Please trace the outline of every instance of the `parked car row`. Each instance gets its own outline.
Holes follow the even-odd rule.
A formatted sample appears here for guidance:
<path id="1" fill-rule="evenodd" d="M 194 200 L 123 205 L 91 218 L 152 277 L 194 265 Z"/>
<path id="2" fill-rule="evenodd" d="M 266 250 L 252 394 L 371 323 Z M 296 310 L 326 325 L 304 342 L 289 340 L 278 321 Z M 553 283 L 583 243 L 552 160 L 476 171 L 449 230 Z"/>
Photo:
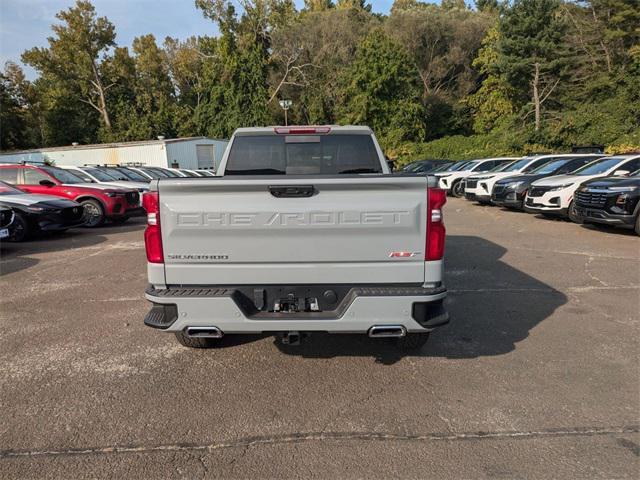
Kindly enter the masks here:
<path id="1" fill-rule="evenodd" d="M 464 196 L 469 200 L 548 216 L 565 217 L 577 223 L 602 224 L 631 228 L 640 236 L 640 155 L 624 155 L 608 156 L 601 154 L 553 154 L 522 157 L 518 159 L 487 159 L 461 162 L 433 175 L 439 178 L 439 186 L 454 196 Z M 490 162 L 498 162 L 492 170 L 483 171 Z"/>
<path id="2" fill-rule="evenodd" d="M 141 198 L 149 189 L 149 182 L 157 178 L 180 177 L 187 178 L 213 176 L 213 172 L 206 170 L 190 170 L 153 167 L 97 166 L 59 166 L 23 164 L 0 164 L 0 239 L 22 241 L 36 234 L 47 232 L 59 232 L 76 227 L 97 227 L 108 221 L 120 225 L 132 217 L 145 215 Z"/>

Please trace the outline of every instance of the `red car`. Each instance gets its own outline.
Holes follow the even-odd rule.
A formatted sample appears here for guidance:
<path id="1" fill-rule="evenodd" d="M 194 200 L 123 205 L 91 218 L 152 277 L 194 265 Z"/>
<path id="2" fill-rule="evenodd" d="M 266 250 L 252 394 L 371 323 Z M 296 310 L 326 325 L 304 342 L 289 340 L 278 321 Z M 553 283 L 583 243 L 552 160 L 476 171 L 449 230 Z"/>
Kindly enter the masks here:
<path id="1" fill-rule="evenodd" d="M 107 219 L 117 223 L 123 223 L 131 216 L 140 214 L 143 210 L 140 205 L 140 194 L 135 190 L 91 183 L 87 183 L 81 178 L 75 175 L 71 171 L 49 166 L 17 165 L 6 165 L 0 165 L 0 179 L 17 186 L 22 190 L 29 193 L 52 195 L 66 198 L 80 203 L 84 208 L 85 226 L 95 227 L 104 223 Z"/>

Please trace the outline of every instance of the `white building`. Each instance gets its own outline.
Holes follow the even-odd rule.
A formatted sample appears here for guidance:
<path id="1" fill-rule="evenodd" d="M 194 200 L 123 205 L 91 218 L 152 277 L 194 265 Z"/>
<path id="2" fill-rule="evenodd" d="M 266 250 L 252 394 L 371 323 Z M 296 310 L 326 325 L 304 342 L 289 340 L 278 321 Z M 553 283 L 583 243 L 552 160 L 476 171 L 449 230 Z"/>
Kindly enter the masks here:
<path id="1" fill-rule="evenodd" d="M 157 140 L 114 143 L 86 145 L 76 144 L 71 146 L 46 148 L 22 151 L 6 152 L 0 152 L 0 163 L 19 163 L 23 162 L 42 163 L 46 160 L 58 165 L 82 166 L 87 165 L 140 165 L 194 169 L 216 169 L 219 164 L 227 145 L 229 141 L 198 137 L 167 139 L 159 136 Z"/>

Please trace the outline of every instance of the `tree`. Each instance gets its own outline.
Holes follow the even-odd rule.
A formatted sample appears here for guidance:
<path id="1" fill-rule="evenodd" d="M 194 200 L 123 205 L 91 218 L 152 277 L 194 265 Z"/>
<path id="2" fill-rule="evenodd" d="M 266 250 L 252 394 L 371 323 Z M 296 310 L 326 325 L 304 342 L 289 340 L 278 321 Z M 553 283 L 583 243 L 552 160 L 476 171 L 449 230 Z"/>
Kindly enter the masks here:
<path id="1" fill-rule="evenodd" d="M 471 64 L 481 44 L 482 39 L 491 21 L 490 17 L 468 10 L 448 10 L 432 5 L 423 5 L 419 8 L 403 9 L 395 9 L 385 24 L 386 30 L 390 36 L 406 47 L 415 62 L 422 86 L 424 98 L 439 97 L 459 98 L 473 89 L 475 77 Z"/>
<path id="2" fill-rule="evenodd" d="M 471 107 L 473 114 L 473 128 L 476 133 L 487 133 L 497 127 L 499 122 L 510 118 L 514 111 L 514 107 L 511 99 L 513 93 L 508 83 L 497 72 L 499 31 L 497 26 L 490 29 L 483 40 L 483 45 L 472 65 L 482 77 L 481 87 L 474 93 L 466 98 L 464 102 Z"/>
<path id="3" fill-rule="evenodd" d="M 94 108 L 81 100 L 76 91 L 72 90 L 70 85 L 57 81 L 46 76 L 42 76 L 33 82 L 34 97 L 35 101 L 30 103 L 30 108 L 40 120 L 39 125 L 41 142 L 37 146 L 50 146 L 69 145 L 75 142 L 88 144 L 97 142 L 101 121 L 99 114 Z"/>
<path id="4" fill-rule="evenodd" d="M 0 150 L 24 148 L 28 143 L 25 137 L 25 132 L 27 127 L 25 98 L 23 98 L 20 85 L 21 81 L 17 74 L 19 67 L 13 63 L 7 62 L 4 72 L 0 73 Z"/>
<path id="5" fill-rule="evenodd" d="M 304 8 L 305 11 L 315 12 L 324 11 L 335 7 L 334 3 L 330 0 L 305 0 L 304 3 L 305 7 Z"/>
<path id="6" fill-rule="evenodd" d="M 370 13 L 372 8 L 370 4 L 367 4 L 366 0 L 337 0 L 335 6 L 338 9 L 359 9 L 363 10 Z"/>
<path id="7" fill-rule="evenodd" d="M 133 39 L 133 51 L 135 55 L 135 63 L 136 77 L 135 92 L 138 114 L 143 123 L 144 133 L 140 132 L 138 137 L 143 135 L 147 138 L 154 138 L 158 135 L 173 136 L 175 133 L 173 125 L 173 108 L 175 104 L 174 90 L 169 73 L 169 67 L 166 53 L 157 46 L 154 36 L 150 34 Z"/>
<path id="8" fill-rule="evenodd" d="M 206 82 L 209 86 L 209 97 L 201 107 L 202 117 L 208 125 L 207 132 L 228 136 L 238 127 L 265 125 L 268 121 L 267 105 L 268 101 L 267 79 L 271 31 L 286 17 L 286 13 L 292 4 L 289 0 L 247 0 L 243 2 L 244 12 L 238 19 L 232 4 L 224 0 L 196 0 L 196 6 L 202 10 L 204 15 L 218 23 L 221 34 L 215 53 L 217 57 L 215 64 L 205 70 Z"/>
<path id="9" fill-rule="evenodd" d="M 477 10 L 482 12 L 489 11 L 497 11 L 499 4 L 498 5 L 498 0 L 475 0 L 475 2 Z"/>
<path id="10" fill-rule="evenodd" d="M 0 75 L 0 148 L 12 148 L 155 138 L 156 134 L 229 137 L 237 127 L 279 123 L 283 115 L 277 100 L 292 99 L 291 122 L 314 124 L 343 122 L 371 124 L 384 145 L 397 154 L 416 155 L 444 151 L 467 156 L 517 153 L 531 147 L 561 149 L 576 143 L 613 143 L 628 150 L 640 137 L 640 9 L 636 0 L 475 0 L 442 0 L 394 0 L 389 16 L 371 13 L 370 2 L 363 0 L 307 0 L 299 13 L 293 0 L 193 0 L 204 16 L 217 23 L 218 35 L 165 40 L 161 48 L 152 35 L 141 35 L 129 47 L 116 45 L 114 25 L 98 15 L 88 0 L 79 0 L 70 8 L 60 12 L 47 47 L 27 50 L 22 61 L 34 67 L 40 76 L 30 83 L 16 64 L 9 64 Z M 433 149 L 407 143 L 429 141 L 442 138 Z"/>
<path id="11" fill-rule="evenodd" d="M 394 0 L 389 13 L 393 14 L 400 10 L 407 10 L 415 8 L 420 8 L 424 6 L 424 3 L 422 3 L 417 0 Z"/>
<path id="12" fill-rule="evenodd" d="M 174 126 L 179 136 L 190 136 L 206 134 L 199 123 L 199 115 L 201 106 L 207 97 L 207 93 L 205 78 L 205 68 L 210 64 L 216 62 L 215 53 L 217 44 L 215 37 L 191 37 L 183 41 L 167 37 L 164 42 L 164 50 L 175 93 L 175 103 Z"/>
<path id="13" fill-rule="evenodd" d="M 568 60 L 564 34 L 567 27 L 558 14 L 559 0 L 514 0 L 511 6 L 505 9 L 500 24 L 500 33 L 498 67 L 516 93 L 516 100 L 524 104 L 527 96 L 533 108 L 526 115 L 533 112 L 535 120 L 535 132 L 541 129 L 543 105 L 548 102 L 564 75 Z"/>
<path id="14" fill-rule="evenodd" d="M 82 102 L 89 105 L 98 112 L 106 128 L 111 129 L 111 122 L 107 101 L 107 92 L 114 84 L 105 84 L 101 67 L 101 60 L 115 44 L 115 30 L 113 24 L 105 17 L 97 17 L 95 9 L 89 1 L 77 0 L 75 6 L 60 12 L 55 16 L 64 23 L 52 26 L 55 36 L 48 38 L 49 48 L 34 48 L 25 52 L 22 56 L 23 62 L 34 67 L 42 76 L 60 84 Z"/>
<path id="15" fill-rule="evenodd" d="M 374 21 L 372 15 L 362 9 L 330 9 L 325 11 L 315 12 L 304 12 L 297 21 L 285 29 L 281 29 L 272 36 L 272 62 L 269 80 L 271 93 L 278 91 L 278 98 L 293 99 L 293 106 L 289 113 L 291 121 L 306 124 L 336 123 L 338 117 L 337 110 L 341 109 L 344 99 L 340 91 L 343 85 L 343 72 L 352 65 L 358 46 L 369 31 Z M 274 101 L 272 115 L 278 119 L 282 115 L 282 111 Z M 278 90 L 278 86 L 285 77 L 287 81 Z"/>
<path id="16" fill-rule="evenodd" d="M 640 22 L 640 10 L 637 0 L 579 0 L 575 3 L 565 3 L 561 6 L 569 28 L 569 40 L 573 45 L 575 51 L 584 56 L 584 60 L 596 70 L 605 68 L 609 74 L 617 67 L 630 63 L 630 48 L 640 43 L 640 31 L 637 27 Z"/>
<path id="17" fill-rule="evenodd" d="M 426 135 L 425 112 L 420 99 L 420 87 L 415 66 L 408 53 L 403 47 L 392 40 L 381 29 L 375 29 L 363 41 L 359 47 L 352 65 L 345 73 L 343 79 L 343 93 L 345 100 L 342 110 L 341 121 L 348 124 L 365 124 L 371 126 L 381 138 L 386 146 L 397 144 L 402 141 L 423 139 Z"/>
<path id="18" fill-rule="evenodd" d="M 466 10 L 467 8 L 465 1 L 466 0 L 442 0 L 441 3 L 442 8 L 446 9 L 447 10 L 455 9 Z"/>

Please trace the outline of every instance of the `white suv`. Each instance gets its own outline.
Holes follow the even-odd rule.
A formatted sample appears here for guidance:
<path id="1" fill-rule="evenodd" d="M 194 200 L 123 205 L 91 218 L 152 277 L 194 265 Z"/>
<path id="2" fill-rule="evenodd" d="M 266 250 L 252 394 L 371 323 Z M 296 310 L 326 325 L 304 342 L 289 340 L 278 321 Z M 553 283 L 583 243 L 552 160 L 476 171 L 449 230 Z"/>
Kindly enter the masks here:
<path id="1" fill-rule="evenodd" d="M 577 170 L 571 174 L 548 177 L 533 182 L 525 199 L 524 208 L 531 213 L 538 213 L 568 216 L 573 220 L 576 218 L 574 210 L 574 193 L 583 182 L 594 178 L 608 176 L 625 176 L 636 170 L 640 169 L 640 155 L 618 155 L 620 156 L 605 157 L 594 161 Z"/>
<path id="2" fill-rule="evenodd" d="M 483 172 L 487 172 L 500 165 L 512 162 L 516 158 L 506 157 L 500 157 L 498 158 L 492 158 L 470 161 L 463 167 L 457 170 L 451 171 L 439 172 L 435 174 L 439 181 L 438 187 L 445 190 L 451 195 L 455 197 L 461 197 L 464 193 L 464 179 L 475 173 Z"/>
<path id="3" fill-rule="evenodd" d="M 580 154 L 547 154 L 545 155 L 525 156 L 513 162 L 503 169 L 485 174 L 474 175 L 467 177 L 465 188 L 465 197 L 470 200 L 483 204 L 491 204 L 491 194 L 493 187 L 498 180 L 516 175 L 522 173 L 528 173 L 545 164 L 552 161 L 563 158 L 573 158 L 583 156 Z"/>

